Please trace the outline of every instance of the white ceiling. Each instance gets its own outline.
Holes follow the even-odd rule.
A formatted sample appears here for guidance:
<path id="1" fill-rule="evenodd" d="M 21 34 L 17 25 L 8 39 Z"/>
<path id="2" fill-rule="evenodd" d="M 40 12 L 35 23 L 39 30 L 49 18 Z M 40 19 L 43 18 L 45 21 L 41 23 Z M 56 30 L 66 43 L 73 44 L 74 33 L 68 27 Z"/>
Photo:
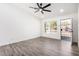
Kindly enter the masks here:
<path id="1" fill-rule="evenodd" d="M 51 12 L 46 12 L 43 14 L 41 14 L 41 12 L 34 13 L 35 10 L 30 8 L 28 8 L 32 6 L 33 7 L 37 7 L 36 3 L 18 3 L 20 4 L 16 3 L 18 4 L 11 4 L 17 7 L 18 8 L 19 8 L 24 11 L 29 13 L 30 14 L 31 14 L 36 17 L 39 18 L 50 18 L 48 17 L 58 16 L 62 15 L 69 14 L 77 12 L 77 5 L 79 4 L 75 3 L 52 3 L 51 6 L 50 6 L 46 8 L 53 11 Z M 60 9 L 64 9 L 64 12 L 62 13 L 61 14 Z M 46 3 L 42 4 L 45 5 L 46 5 Z"/>

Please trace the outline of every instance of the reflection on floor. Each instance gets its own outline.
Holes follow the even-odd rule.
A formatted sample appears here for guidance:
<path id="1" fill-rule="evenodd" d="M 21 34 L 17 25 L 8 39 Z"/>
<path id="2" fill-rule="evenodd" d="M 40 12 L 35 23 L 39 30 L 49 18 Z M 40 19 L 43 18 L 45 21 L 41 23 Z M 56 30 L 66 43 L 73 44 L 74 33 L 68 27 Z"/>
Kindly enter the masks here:
<path id="1" fill-rule="evenodd" d="M 38 37 L 40 38 L 37 38 L 29 40 L 23 41 L 16 43 L 7 45 L 0 47 L 0 55 L 5 56 L 70 56 L 74 55 L 75 56 L 79 56 L 79 48 L 76 46 L 72 46 L 66 41 L 62 40 L 52 39 L 42 37 Z"/>

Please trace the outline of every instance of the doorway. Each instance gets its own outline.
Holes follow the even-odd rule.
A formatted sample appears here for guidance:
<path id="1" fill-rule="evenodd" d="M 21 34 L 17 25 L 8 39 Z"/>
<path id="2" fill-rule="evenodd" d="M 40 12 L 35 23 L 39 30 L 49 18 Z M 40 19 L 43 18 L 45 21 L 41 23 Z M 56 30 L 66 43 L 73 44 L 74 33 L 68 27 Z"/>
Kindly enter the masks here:
<path id="1" fill-rule="evenodd" d="M 66 18 L 68 19 L 61 19 L 60 23 L 61 21 L 61 27 L 60 25 L 61 31 L 61 40 L 66 41 L 72 44 L 72 31 L 73 33 L 72 26 L 72 19 L 70 18 Z"/>

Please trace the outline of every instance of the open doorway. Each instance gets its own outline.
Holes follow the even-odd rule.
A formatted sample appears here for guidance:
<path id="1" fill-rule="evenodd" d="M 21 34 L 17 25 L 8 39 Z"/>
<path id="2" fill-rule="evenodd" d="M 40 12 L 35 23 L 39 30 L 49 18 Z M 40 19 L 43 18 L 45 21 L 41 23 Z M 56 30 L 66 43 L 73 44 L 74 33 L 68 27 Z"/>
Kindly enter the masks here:
<path id="1" fill-rule="evenodd" d="M 72 30 L 73 32 L 72 27 L 72 19 L 70 18 L 66 19 L 61 19 L 60 23 L 61 21 L 61 40 L 62 40 L 72 43 Z"/>

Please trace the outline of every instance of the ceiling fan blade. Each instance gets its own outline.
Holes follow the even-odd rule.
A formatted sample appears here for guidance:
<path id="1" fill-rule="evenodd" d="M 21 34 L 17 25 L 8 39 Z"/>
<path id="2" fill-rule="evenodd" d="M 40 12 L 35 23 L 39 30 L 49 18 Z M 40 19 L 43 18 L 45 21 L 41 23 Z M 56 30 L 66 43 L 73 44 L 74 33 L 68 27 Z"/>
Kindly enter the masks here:
<path id="1" fill-rule="evenodd" d="M 45 6 L 42 8 L 45 8 L 51 5 L 50 3 Z"/>
<path id="2" fill-rule="evenodd" d="M 41 11 L 42 14 L 45 14 L 43 13 L 45 12 Z"/>
<path id="3" fill-rule="evenodd" d="M 38 8 L 35 12 L 35 13 L 39 11 L 39 10 Z"/>
<path id="4" fill-rule="evenodd" d="M 37 2 L 37 6 L 40 8 L 39 2 L 38 4 Z"/>
<path id="5" fill-rule="evenodd" d="M 42 10 L 44 11 L 51 12 L 51 10 Z"/>
<path id="6" fill-rule="evenodd" d="M 35 7 L 34 7 L 30 7 L 28 8 L 39 9 Z"/>

